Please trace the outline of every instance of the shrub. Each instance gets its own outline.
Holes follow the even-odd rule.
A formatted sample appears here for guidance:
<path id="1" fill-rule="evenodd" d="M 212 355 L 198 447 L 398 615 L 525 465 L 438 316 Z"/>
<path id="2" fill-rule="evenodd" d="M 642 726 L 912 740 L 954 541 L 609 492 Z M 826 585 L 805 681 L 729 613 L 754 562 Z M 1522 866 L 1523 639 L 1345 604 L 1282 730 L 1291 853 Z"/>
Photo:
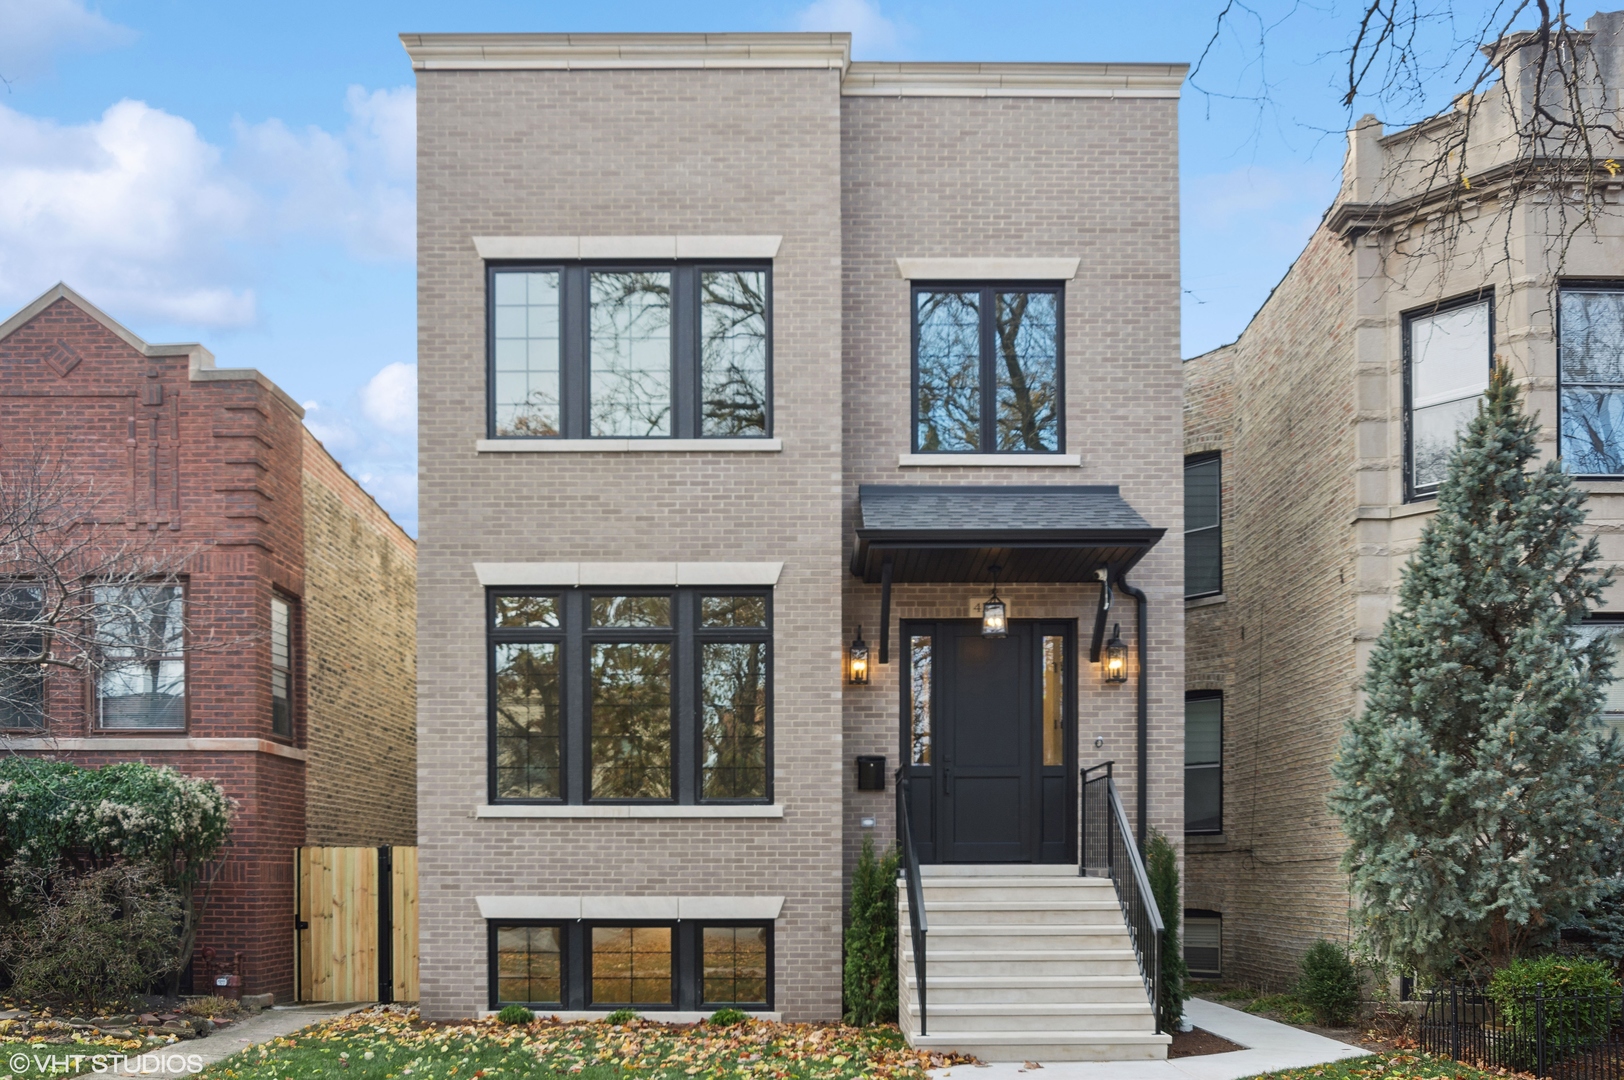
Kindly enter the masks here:
<path id="1" fill-rule="evenodd" d="M 1610 1027 L 1620 991 L 1610 965 L 1595 960 L 1549 955 L 1515 960 L 1494 974 L 1486 992 L 1499 1008 L 1503 1023 L 1515 1033 L 1531 1040 L 1536 1037 L 1538 1013 L 1542 1010 L 1547 1045 L 1558 1047 L 1587 1043 L 1606 1033 Z"/>
<path id="2" fill-rule="evenodd" d="M 849 924 L 845 933 L 844 983 L 845 1019 L 850 1024 L 865 1025 L 895 1020 L 898 1008 L 897 953 L 898 916 L 896 886 L 899 857 L 894 848 L 877 857 L 872 840 L 867 834 L 853 875 Z"/>
<path id="3" fill-rule="evenodd" d="M 1360 991 L 1357 973 L 1346 951 L 1340 946 L 1322 939 L 1309 948 L 1300 962 L 1301 976 L 1296 996 L 1311 1010 L 1318 1024 L 1330 1027 L 1343 1027 L 1351 1023 L 1359 1008 Z"/>
<path id="4" fill-rule="evenodd" d="M 720 1027 L 737 1025 L 749 1021 L 749 1014 L 740 1009 L 732 1008 L 723 1008 L 714 1012 L 706 1021 L 707 1025 Z"/>
<path id="5" fill-rule="evenodd" d="M 496 1018 L 499 1022 L 510 1025 L 522 1025 L 531 1023 L 535 1018 L 531 1010 L 520 1005 L 514 1004 L 505 1007 L 499 1011 Z"/>
<path id="6" fill-rule="evenodd" d="M 238 1002 L 217 996 L 211 995 L 190 999 L 178 1010 L 189 1015 L 204 1017 L 213 1017 L 236 1016 L 241 1010 Z"/>
<path id="7" fill-rule="evenodd" d="M 1243 1008 L 1245 1012 L 1256 1014 L 1273 1013 L 1279 1015 L 1283 1022 L 1290 1024 L 1309 1024 L 1315 1020 L 1314 1012 L 1293 993 L 1284 993 L 1258 997 Z"/>
<path id="8" fill-rule="evenodd" d="M 1157 907 L 1165 928 L 1160 960 L 1160 1000 L 1158 1004 L 1163 1031 L 1177 1031 L 1182 1023 L 1184 1003 L 1190 995 L 1187 987 L 1188 971 L 1181 947 L 1180 922 L 1182 910 L 1177 851 L 1163 833 L 1152 829 L 1146 851 L 1146 870 Z"/>
<path id="9" fill-rule="evenodd" d="M 618 1008 L 605 1015 L 604 1022 L 612 1025 L 629 1023 L 639 1019 L 639 1015 L 635 1010 L 628 1008 Z"/>
<path id="10" fill-rule="evenodd" d="M 131 997 L 176 971 L 175 942 L 183 914 L 176 892 L 164 886 L 150 868 L 122 862 L 84 875 L 33 875 L 28 887 L 36 914 L 12 924 L 0 938 L 0 960 L 10 972 L 14 995 L 37 1001 L 84 1003 L 96 1008 Z"/>

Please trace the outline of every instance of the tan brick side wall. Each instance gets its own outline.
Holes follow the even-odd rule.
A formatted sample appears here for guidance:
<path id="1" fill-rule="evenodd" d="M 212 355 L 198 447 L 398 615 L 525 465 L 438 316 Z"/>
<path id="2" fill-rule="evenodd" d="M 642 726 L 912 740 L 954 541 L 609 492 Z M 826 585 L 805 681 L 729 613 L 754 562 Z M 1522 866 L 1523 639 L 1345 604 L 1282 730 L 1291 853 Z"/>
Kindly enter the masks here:
<path id="1" fill-rule="evenodd" d="M 307 740 L 311 755 L 306 775 L 306 844 L 353 846 L 416 843 L 416 596 L 415 545 L 306 430 L 303 437 L 303 496 L 305 512 L 305 592 L 302 607 Z"/>
<path id="2" fill-rule="evenodd" d="M 1225 690 L 1224 837 L 1191 839 L 1187 847 L 1186 905 L 1224 913 L 1224 973 L 1232 978 L 1279 987 L 1296 977 L 1298 957 L 1316 938 L 1346 939 L 1348 894 L 1338 866 L 1342 837 L 1326 805 L 1328 767 L 1354 701 L 1354 626 L 1355 394 L 1352 310 L 1353 262 L 1343 242 L 1321 229 L 1237 343 L 1186 364 L 1186 450 L 1224 449 L 1224 603 L 1193 607 L 1186 614 L 1188 687 Z"/>
<path id="3" fill-rule="evenodd" d="M 845 540 L 849 554 L 859 484 L 1117 484 L 1128 502 L 1167 535 L 1129 578 L 1150 596 L 1150 821 L 1177 841 L 1182 832 L 1183 681 L 1181 372 L 1179 362 L 1176 102 L 1083 99 L 845 98 L 843 108 L 845 283 Z M 897 458 L 911 448 L 910 284 L 898 275 L 896 257 L 1081 256 L 1081 269 L 1065 289 L 1065 450 L 1082 455 L 1082 468 L 900 468 Z M 849 866 L 861 842 L 861 818 L 875 816 L 880 840 L 892 835 L 891 796 L 855 791 L 854 755 L 882 752 L 894 768 L 899 756 L 897 665 L 873 667 L 873 683 L 846 691 L 846 858 Z M 1081 764 L 1115 758 L 1130 815 L 1135 807 L 1135 685 L 1105 686 L 1084 653 L 1078 676 Z M 1085 651 L 1099 590 L 1095 585 L 1031 586 L 1003 589 L 1017 617 L 1075 617 Z M 985 585 L 896 587 L 891 617 L 965 617 L 969 599 L 985 597 Z M 845 640 L 861 625 L 871 648 L 877 647 L 879 588 L 844 575 Z M 1122 594 L 1112 615 L 1133 642 L 1134 604 Z"/>
<path id="4" fill-rule="evenodd" d="M 487 1005 L 486 930 L 473 898 L 482 894 L 784 895 L 776 945 L 778 1007 L 795 1018 L 831 1018 L 840 1011 L 840 580 L 840 115 L 836 71 L 418 72 L 421 540 L 419 570 L 419 806 L 423 1008 L 428 1017 L 466 1016 Z M 486 799 L 486 700 L 483 596 L 473 562 L 562 560 L 781 560 L 785 566 L 774 599 L 774 790 L 786 813 L 778 820 L 646 821 L 475 820 L 472 811 Z M 673 235 L 782 235 L 774 268 L 774 430 L 785 448 L 778 454 L 701 453 L 476 455 L 473 443 L 485 433 L 485 277 L 471 238 L 477 235 Z"/>

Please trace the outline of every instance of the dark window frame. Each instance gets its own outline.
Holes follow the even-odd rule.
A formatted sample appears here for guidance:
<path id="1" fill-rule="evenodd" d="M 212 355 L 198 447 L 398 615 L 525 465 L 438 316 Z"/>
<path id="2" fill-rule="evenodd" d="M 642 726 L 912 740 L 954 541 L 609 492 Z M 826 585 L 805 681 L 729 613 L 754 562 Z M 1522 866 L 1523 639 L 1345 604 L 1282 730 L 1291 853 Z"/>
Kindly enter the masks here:
<path id="1" fill-rule="evenodd" d="M 164 655 L 158 660 L 177 659 L 182 663 L 182 725 L 169 727 L 109 727 L 103 724 L 103 699 L 101 691 L 102 664 L 98 663 L 83 673 L 86 697 L 90 713 L 91 728 L 98 736 L 114 738 L 170 737 L 181 738 L 189 735 L 193 692 L 191 605 L 192 582 L 189 576 L 153 583 L 153 587 L 173 587 L 181 589 L 181 653 Z"/>
<path id="2" fill-rule="evenodd" d="M 43 663 L 36 667 L 33 677 L 38 693 L 38 722 L 23 724 L 8 723 L 0 725 L 0 731 L 38 734 L 44 732 L 49 725 L 47 671 Z M 4 597 L 14 591 L 28 590 L 37 593 L 38 611 L 42 614 L 45 604 L 45 586 L 43 582 L 26 579 L 0 579 L 0 597 Z M 0 640 L 0 649 L 11 649 L 14 641 L 19 648 L 26 643 L 13 638 L 9 641 Z M 44 646 L 44 636 L 42 632 L 33 648 L 36 652 Z"/>
<path id="3" fill-rule="evenodd" d="M 767 439 L 774 436 L 774 293 L 772 261 L 754 259 L 634 260 L 487 260 L 485 264 L 486 308 L 486 439 L 622 439 L 626 436 L 593 436 L 590 430 L 590 272 L 667 272 L 671 274 L 671 422 L 669 435 L 637 437 L 655 439 Z M 702 434 L 702 327 L 699 274 L 706 271 L 763 271 L 766 281 L 766 314 L 765 431 L 758 435 L 707 436 Z M 501 271 L 559 273 L 559 435 L 498 434 L 496 419 L 495 277 Z"/>
<path id="4" fill-rule="evenodd" d="M 1486 372 L 1492 372 L 1494 359 L 1496 324 L 1495 288 L 1489 286 L 1404 312 L 1401 316 L 1403 387 L 1402 423 L 1403 439 L 1402 467 L 1403 471 L 1403 497 L 1405 504 L 1436 499 L 1438 485 L 1418 489 L 1414 482 L 1413 336 L 1412 325 L 1418 319 L 1431 317 L 1453 310 L 1486 302 L 1488 335 L 1486 363 Z"/>
<path id="5" fill-rule="evenodd" d="M 1185 821 L 1184 836 L 1219 836 L 1224 834 L 1224 760 L 1223 745 L 1226 707 L 1224 691 L 1218 690 L 1192 690 L 1185 693 L 1186 707 L 1190 702 L 1217 700 L 1219 704 L 1219 756 L 1216 765 L 1183 765 L 1186 778 L 1191 768 L 1216 770 L 1218 777 L 1218 795 L 1217 828 L 1192 830 Z"/>
<path id="6" fill-rule="evenodd" d="M 271 738 L 290 743 L 294 743 L 297 721 L 298 703 L 297 680 L 298 676 L 299 606 L 296 600 L 278 591 L 273 591 L 269 608 L 272 627 L 272 637 L 270 641 L 271 703 Z M 274 648 L 275 606 L 278 602 L 283 605 L 287 614 L 287 665 L 285 669 L 287 698 L 287 726 L 285 731 L 278 728 L 276 715 L 275 678 L 277 668 Z"/>
<path id="7" fill-rule="evenodd" d="M 909 444 L 912 453 L 950 456 L 957 455 L 1039 456 L 1066 454 L 1066 390 L 1065 317 L 1066 282 L 1050 280 L 1030 281 L 989 280 L 947 281 L 919 280 L 910 282 L 910 383 Z M 1056 448 L 1052 450 L 997 450 L 996 443 L 996 351 L 993 345 L 995 322 L 993 293 L 1046 292 L 1056 295 Z M 980 400 L 980 446 L 973 450 L 921 450 L 919 444 L 919 346 L 920 342 L 919 297 L 920 292 L 979 292 Z"/>
<path id="8" fill-rule="evenodd" d="M 731 1007 L 756 1012 L 773 1012 L 776 1004 L 776 921 L 768 919 L 702 919 L 698 920 L 646 919 L 513 919 L 487 919 L 487 991 L 489 1008 L 496 1010 L 508 1004 L 533 1005 L 556 1011 L 611 1011 L 628 1006 L 647 1013 L 712 1011 L 716 1008 Z M 672 931 L 672 1005 L 593 1003 L 591 995 L 591 929 L 600 926 L 629 927 L 666 927 Z M 710 927 L 761 927 L 766 929 L 766 1002 L 739 1005 L 705 1001 L 703 990 L 703 929 Z M 546 926 L 560 929 L 561 1000 L 552 1002 L 509 1002 L 500 998 L 497 957 L 500 928 Z"/>
<path id="9" fill-rule="evenodd" d="M 772 805 L 774 794 L 774 608 L 772 587 L 686 586 L 660 588 L 587 586 L 583 587 L 488 587 L 485 591 L 487 694 L 487 799 L 491 805 Z M 634 642 L 670 641 L 672 697 L 672 799 L 616 799 L 591 796 L 591 645 Z M 556 798 L 521 798 L 500 796 L 497 773 L 497 729 L 496 645 L 552 641 L 560 646 L 560 795 Z M 757 642 L 765 645 L 764 797 L 724 799 L 702 797 L 703 733 L 702 645 L 707 643 Z M 666 627 L 590 627 L 591 599 L 604 596 L 670 596 L 673 625 Z M 559 627 L 499 629 L 495 626 L 496 599 L 500 596 L 545 596 L 557 599 Z M 700 627 L 701 601 L 708 596 L 759 596 L 765 601 L 765 627 Z"/>
<path id="10" fill-rule="evenodd" d="M 1191 971 L 1191 977 L 1201 979 L 1221 979 L 1223 968 L 1222 958 L 1223 942 L 1223 914 L 1215 910 L 1196 908 L 1186 908 L 1183 912 L 1184 938 L 1188 939 L 1188 927 L 1190 919 L 1197 919 L 1205 921 L 1214 921 L 1219 925 L 1218 967 L 1211 971 Z"/>
<path id="11" fill-rule="evenodd" d="M 1223 528 L 1224 518 L 1223 462 L 1221 450 L 1186 455 L 1183 467 L 1186 471 L 1192 467 L 1212 462 L 1218 462 L 1218 511 L 1216 524 L 1191 530 L 1187 522 L 1183 533 L 1186 545 L 1191 532 L 1215 531 L 1218 536 L 1218 584 L 1216 588 L 1201 592 L 1192 593 L 1186 590 L 1183 597 L 1187 600 L 1222 595 L 1224 590 Z"/>
<path id="12" fill-rule="evenodd" d="M 1557 404 L 1557 434 L 1558 454 L 1561 458 L 1563 431 L 1563 388 L 1569 384 L 1565 381 L 1562 357 L 1562 348 L 1561 293 L 1566 290 L 1597 292 L 1611 292 L 1624 294 L 1624 279 L 1602 279 L 1576 278 L 1560 280 L 1557 285 L 1557 301 L 1554 314 L 1557 362 L 1556 368 Z M 1569 474 L 1580 479 L 1614 480 L 1624 477 L 1624 473 L 1575 473 Z M 1581 386 L 1602 385 L 1618 385 L 1624 389 L 1624 384 L 1572 384 Z"/>

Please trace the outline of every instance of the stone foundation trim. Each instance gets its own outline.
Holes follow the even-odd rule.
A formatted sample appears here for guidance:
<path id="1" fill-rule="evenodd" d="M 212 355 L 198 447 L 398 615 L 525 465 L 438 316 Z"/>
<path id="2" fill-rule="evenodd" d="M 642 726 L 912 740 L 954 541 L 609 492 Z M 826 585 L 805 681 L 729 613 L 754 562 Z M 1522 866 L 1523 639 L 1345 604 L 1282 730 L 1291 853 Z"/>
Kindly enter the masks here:
<path id="1" fill-rule="evenodd" d="M 783 804 L 716 804 L 680 805 L 668 804 L 642 805 L 621 804 L 581 805 L 557 804 L 484 804 L 477 807 L 473 816 L 477 819 L 781 819 L 785 816 Z"/>
<path id="2" fill-rule="evenodd" d="M 592 586 L 776 586 L 783 567 L 783 562 L 526 562 L 522 563 L 473 563 L 480 585 L 488 587 L 538 586 L 567 587 Z"/>
<path id="3" fill-rule="evenodd" d="M 538 439 L 504 438 L 500 439 L 477 439 L 475 445 L 475 453 L 607 453 L 672 452 L 773 453 L 782 451 L 782 440 L 777 438 L 699 439 L 654 438 L 640 439 L 593 438 L 583 439 L 544 438 Z"/>
<path id="4" fill-rule="evenodd" d="M 895 260 L 900 277 L 906 280 L 974 280 L 1047 281 L 1070 280 L 1076 277 L 1081 258 L 1013 258 L 997 257 L 975 258 L 921 258 L 899 257 Z"/>
<path id="5" fill-rule="evenodd" d="M 1001 454 L 949 453 L 899 454 L 898 467 L 1080 467 L 1082 463 L 1081 455 L 1070 454 L 1017 453 Z"/>
<path id="6" fill-rule="evenodd" d="M 782 235 L 733 235 L 673 236 L 564 236 L 472 237 L 481 259 L 530 259 L 553 260 L 603 259 L 770 259 L 776 257 L 782 240 Z"/>
<path id="7" fill-rule="evenodd" d="M 90 751 L 120 753 L 143 752 L 229 752 L 262 753 L 303 762 L 309 759 L 308 750 L 263 739 L 248 738 L 124 737 L 111 736 L 80 738 L 22 738 L 0 737 L 0 747 L 9 750 L 53 751 Z"/>
<path id="8" fill-rule="evenodd" d="M 542 919 L 731 920 L 774 920 L 779 917 L 785 897 L 779 896 L 475 896 L 482 918 L 487 920 Z"/>

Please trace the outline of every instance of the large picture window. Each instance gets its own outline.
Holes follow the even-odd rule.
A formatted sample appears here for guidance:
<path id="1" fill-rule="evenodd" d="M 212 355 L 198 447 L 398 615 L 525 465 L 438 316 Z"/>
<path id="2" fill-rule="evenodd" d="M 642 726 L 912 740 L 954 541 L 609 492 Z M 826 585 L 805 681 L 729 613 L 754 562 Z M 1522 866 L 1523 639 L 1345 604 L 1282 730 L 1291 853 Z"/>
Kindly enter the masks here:
<path id="1" fill-rule="evenodd" d="M 185 729 L 184 595 L 179 584 L 97 589 L 95 593 L 97 661 L 95 683 L 99 727 L 106 729 Z"/>
<path id="2" fill-rule="evenodd" d="M 1559 318 L 1560 453 L 1565 468 L 1574 474 L 1596 476 L 1624 476 L 1624 283 L 1563 286 L 1560 291 Z"/>
<path id="3" fill-rule="evenodd" d="M 38 587 L 23 585 L 0 585 L 0 729 L 38 729 L 45 726 L 44 667 L 37 659 L 41 657 L 45 646 L 45 637 L 41 623 L 44 611 L 44 591 Z"/>
<path id="4" fill-rule="evenodd" d="M 494 438 L 750 438 L 770 435 L 771 351 L 770 267 L 766 264 L 662 263 L 629 265 L 492 266 L 489 270 L 490 321 L 489 434 Z"/>
<path id="5" fill-rule="evenodd" d="M 496 802 L 763 802 L 770 799 L 769 741 L 771 640 L 769 593 L 720 589 L 682 589 L 662 591 L 492 591 L 488 598 L 490 677 L 490 798 Z"/>
<path id="6" fill-rule="evenodd" d="M 1221 461 L 1216 453 L 1186 459 L 1184 470 L 1184 487 L 1185 595 L 1187 599 L 1222 593 Z"/>
<path id="7" fill-rule="evenodd" d="M 1222 832 L 1222 740 L 1223 698 L 1220 692 L 1194 691 L 1187 694 L 1185 709 L 1185 834 L 1217 834 Z"/>
<path id="8" fill-rule="evenodd" d="M 490 922 L 490 1008 L 497 1009 L 512 1004 L 562 1009 L 714 1010 L 725 1006 L 758 1011 L 772 1009 L 773 927 L 771 922 L 649 922 L 565 921 Z"/>
<path id="9" fill-rule="evenodd" d="M 923 453 L 1055 453 L 1063 450 L 1063 287 L 1022 284 L 971 286 L 955 284 L 913 286 L 913 450 Z"/>
<path id="10" fill-rule="evenodd" d="M 1436 306 L 1404 317 L 1406 372 L 1406 492 L 1408 498 L 1432 496 L 1447 474 L 1449 458 L 1458 437 L 1475 414 L 1479 400 L 1487 388 L 1493 353 L 1493 312 L 1491 298 L 1480 296 Z"/>

